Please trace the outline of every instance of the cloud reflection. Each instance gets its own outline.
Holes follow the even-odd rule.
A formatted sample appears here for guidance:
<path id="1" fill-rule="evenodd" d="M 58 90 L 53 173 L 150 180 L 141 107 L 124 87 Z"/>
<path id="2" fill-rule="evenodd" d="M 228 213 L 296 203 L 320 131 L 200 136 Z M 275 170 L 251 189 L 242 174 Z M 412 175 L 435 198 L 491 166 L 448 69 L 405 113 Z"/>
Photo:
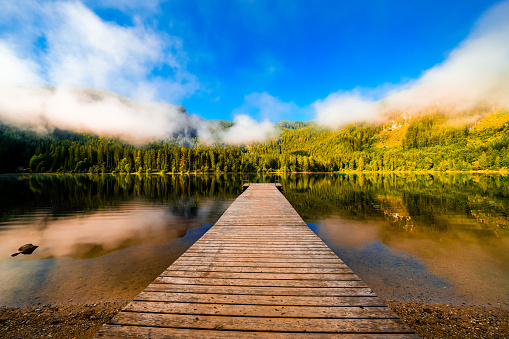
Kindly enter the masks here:
<path id="1" fill-rule="evenodd" d="M 39 210 L 29 215 L 22 216 L 0 224 L 0 306 L 14 306 L 58 303 L 85 303 L 103 301 L 129 301 L 177 258 L 209 228 L 201 225 L 210 222 L 218 206 L 217 198 L 202 198 L 199 202 L 193 199 L 186 199 L 175 203 L 179 206 L 175 211 L 171 205 L 150 203 L 142 199 L 136 199 L 116 207 L 110 207 L 91 213 L 55 217 L 47 210 Z M 10 258 L 11 250 L 28 241 L 36 243 L 41 247 L 30 256 Z M 222 201 L 220 210 L 224 210 L 230 201 Z"/>
<path id="2" fill-rule="evenodd" d="M 26 259 L 42 259 L 58 257 L 86 258 L 95 257 L 116 250 L 145 243 L 164 243 L 171 239 L 185 235 L 186 230 L 200 225 L 181 217 L 175 216 L 167 206 L 156 206 L 138 202 L 125 204 L 117 209 L 111 208 L 103 211 L 68 217 L 53 217 L 49 215 L 37 215 L 22 228 L 15 228 L 2 232 L 0 239 L 0 261 L 5 261 L 8 254 L 20 244 L 28 242 L 37 243 L 40 247 L 35 256 Z"/>

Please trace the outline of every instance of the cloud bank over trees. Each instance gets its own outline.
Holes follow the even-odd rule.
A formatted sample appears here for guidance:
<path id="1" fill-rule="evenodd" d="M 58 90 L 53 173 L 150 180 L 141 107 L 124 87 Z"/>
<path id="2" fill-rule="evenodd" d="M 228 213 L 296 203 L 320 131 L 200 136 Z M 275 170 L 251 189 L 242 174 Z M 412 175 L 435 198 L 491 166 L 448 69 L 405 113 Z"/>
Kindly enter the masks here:
<path id="1" fill-rule="evenodd" d="M 331 94 L 325 99 L 316 101 L 313 105 L 316 111 L 316 118 L 317 123 L 327 126 L 335 127 L 355 121 L 377 121 L 383 113 L 394 111 L 418 111 L 430 106 L 436 106 L 453 111 L 460 111 L 484 104 L 499 106 L 509 106 L 509 37 L 509 1 L 504 1 L 490 8 L 479 20 L 469 36 L 456 48 L 449 55 L 445 61 L 427 70 L 417 79 L 404 84 L 397 85 L 385 95 L 382 99 L 378 100 L 364 96 L 359 90 L 347 91 L 340 91 Z"/>

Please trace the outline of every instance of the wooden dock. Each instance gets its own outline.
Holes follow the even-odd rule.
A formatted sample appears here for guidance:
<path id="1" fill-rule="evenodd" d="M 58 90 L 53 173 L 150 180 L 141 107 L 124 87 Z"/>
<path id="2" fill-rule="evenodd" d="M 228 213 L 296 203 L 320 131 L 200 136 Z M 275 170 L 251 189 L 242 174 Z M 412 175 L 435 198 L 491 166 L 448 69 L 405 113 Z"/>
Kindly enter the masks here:
<path id="1" fill-rule="evenodd" d="M 314 234 L 274 184 L 250 184 L 246 191 L 240 195 L 210 230 L 96 334 L 96 338 L 329 338 L 418 338 L 414 333 Z"/>

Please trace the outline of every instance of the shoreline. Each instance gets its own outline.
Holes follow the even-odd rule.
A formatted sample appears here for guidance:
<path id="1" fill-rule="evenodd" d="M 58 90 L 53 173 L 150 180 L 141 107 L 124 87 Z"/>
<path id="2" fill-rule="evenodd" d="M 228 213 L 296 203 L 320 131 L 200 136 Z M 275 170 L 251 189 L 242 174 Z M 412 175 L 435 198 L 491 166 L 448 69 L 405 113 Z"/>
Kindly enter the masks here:
<path id="1" fill-rule="evenodd" d="M 128 302 L 104 302 L 100 303 L 65 305 L 44 305 L 28 307 L 0 307 L 0 331 L 5 339 L 16 338 L 68 338 L 85 339 L 92 338 L 96 332 L 125 306 Z M 431 303 L 384 300 L 387 305 L 409 326 L 422 338 L 509 338 L 509 309 L 503 309 L 492 307 L 441 304 Z"/>
<path id="2" fill-rule="evenodd" d="M 465 170 L 467 171 L 455 170 L 440 171 L 432 170 L 415 170 L 393 171 L 358 171 L 354 170 L 325 172 L 321 171 L 313 172 L 281 172 L 277 171 L 263 172 L 186 172 L 152 172 L 148 173 L 144 172 L 132 172 L 128 173 L 122 172 L 110 172 L 98 173 L 84 172 L 80 173 L 60 172 L 24 172 L 0 173 L 4 175 L 117 175 L 121 176 L 132 175 L 209 175 L 222 175 L 226 174 L 247 175 L 279 175 L 304 174 L 334 174 L 338 175 L 353 174 L 498 174 L 505 175 L 509 174 L 509 169 L 500 169 L 498 170 Z"/>

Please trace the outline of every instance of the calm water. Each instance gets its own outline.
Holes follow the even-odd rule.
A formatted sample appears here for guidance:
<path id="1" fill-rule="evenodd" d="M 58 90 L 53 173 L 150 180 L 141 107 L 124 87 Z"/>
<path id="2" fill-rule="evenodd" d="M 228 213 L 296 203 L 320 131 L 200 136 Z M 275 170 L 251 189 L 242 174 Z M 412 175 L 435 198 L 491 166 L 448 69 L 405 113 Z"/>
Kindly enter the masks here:
<path id="1" fill-rule="evenodd" d="M 133 298 L 202 235 L 221 215 L 241 191 L 241 175 L 201 176 L 91 176 L 85 175 L 63 176 L 38 176 L 0 176 L 0 306 L 8 306 L 76 302 L 121 301 Z M 323 175 L 291 175 L 281 178 L 285 195 L 313 230 L 380 296 L 386 299 L 462 303 L 509 308 L 509 177 L 498 175 L 450 174 L 437 175 L 423 174 Z M 10 257 L 19 246 L 30 242 L 40 246 L 33 254 Z M 272 182 L 274 177 L 251 175 L 251 181 Z"/>

